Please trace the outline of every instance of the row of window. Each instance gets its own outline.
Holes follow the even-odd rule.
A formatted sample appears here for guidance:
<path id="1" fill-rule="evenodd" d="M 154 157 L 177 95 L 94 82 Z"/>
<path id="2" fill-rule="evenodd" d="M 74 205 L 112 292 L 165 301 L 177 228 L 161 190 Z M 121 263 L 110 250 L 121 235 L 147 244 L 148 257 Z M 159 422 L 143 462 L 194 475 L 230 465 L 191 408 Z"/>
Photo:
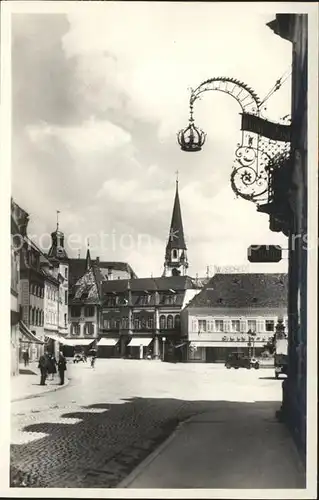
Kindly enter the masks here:
<path id="1" fill-rule="evenodd" d="M 38 297 L 43 298 L 44 296 L 44 287 L 41 286 L 37 284 L 31 283 L 30 284 L 30 294 L 34 295 Z"/>
<path id="2" fill-rule="evenodd" d="M 115 318 L 109 319 L 105 318 L 103 321 L 103 327 L 106 329 L 116 330 L 123 329 L 130 329 L 128 316 L 121 318 Z M 161 330 L 169 329 L 170 330 L 175 329 L 179 329 L 180 325 L 180 315 L 175 315 L 175 317 L 172 315 L 161 315 L 159 319 L 160 327 Z M 154 329 L 155 325 L 153 316 L 146 318 L 133 318 L 133 329 L 137 330 L 144 329 Z"/>
<path id="3" fill-rule="evenodd" d="M 84 324 L 84 334 L 87 335 L 94 335 L 95 327 L 94 323 L 88 322 Z M 74 335 L 80 335 L 81 333 L 81 325 L 78 323 L 72 323 L 71 326 L 71 334 Z"/>
<path id="4" fill-rule="evenodd" d="M 95 307 L 93 306 L 85 306 L 84 309 L 84 316 L 87 317 L 93 317 L 95 314 Z M 71 316 L 74 317 L 79 317 L 81 316 L 82 308 L 81 306 L 72 306 L 71 309 Z"/>
<path id="5" fill-rule="evenodd" d="M 193 320 L 192 327 L 192 331 L 205 332 L 222 332 L 226 331 L 235 332 L 241 332 L 241 320 L 223 320 L 219 319 L 217 320 Z M 275 332 L 275 320 L 259 320 L 259 327 L 262 331 L 271 332 Z M 245 331 L 257 332 L 257 320 L 248 320 L 244 322 L 243 321 L 242 325 Z"/>
<path id="6" fill-rule="evenodd" d="M 47 312 L 46 313 L 46 323 L 49 324 L 57 325 L 58 314 L 50 311 L 49 311 Z"/>
<path id="7" fill-rule="evenodd" d="M 115 307 L 119 305 L 124 305 L 128 303 L 127 297 L 111 296 L 106 298 L 104 305 L 107 307 Z M 176 294 L 161 294 L 160 297 L 159 304 L 172 305 L 176 304 L 177 296 Z M 134 304 L 143 305 L 149 305 L 151 302 L 152 294 L 145 294 L 139 296 Z"/>
<path id="8" fill-rule="evenodd" d="M 44 288 L 39 285 L 30 283 L 30 294 L 43 298 L 45 293 Z M 50 287 L 46 289 L 46 295 L 48 299 L 55 301 L 57 301 L 59 297 L 59 291 Z M 65 304 L 69 303 L 68 302 L 68 292 L 66 289 L 65 294 Z"/>
<path id="9" fill-rule="evenodd" d="M 30 325 L 35 326 L 43 326 L 44 324 L 44 311 L 39 309 L 33 308 L 35 307 L 30 307 L 30 312 L 29 319 Z"/>

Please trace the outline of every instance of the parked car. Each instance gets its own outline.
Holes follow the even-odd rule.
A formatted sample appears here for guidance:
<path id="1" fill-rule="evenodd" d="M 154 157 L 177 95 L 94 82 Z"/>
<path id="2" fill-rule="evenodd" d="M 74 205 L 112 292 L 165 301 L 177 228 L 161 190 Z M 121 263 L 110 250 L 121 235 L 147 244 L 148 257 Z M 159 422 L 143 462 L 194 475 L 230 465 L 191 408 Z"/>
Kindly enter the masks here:
<path id="1" fill-rule="evenodd" d="M 86 361 L 86 355 L 85 357 L 84 353 L 75 353 L 73 359 L 73 363 L 84 362 Z"/>
<path id="2" fill-rule="evenodd" d="M 259 363 L 257 359 L 248 357 L 242 353 L 234 352 L 229 355 L 225 363 L 225 365 L 227 369 L 234 368 L 236 369 L 241 368 L 251 369 L 252 368 L 259 369 Z"/>

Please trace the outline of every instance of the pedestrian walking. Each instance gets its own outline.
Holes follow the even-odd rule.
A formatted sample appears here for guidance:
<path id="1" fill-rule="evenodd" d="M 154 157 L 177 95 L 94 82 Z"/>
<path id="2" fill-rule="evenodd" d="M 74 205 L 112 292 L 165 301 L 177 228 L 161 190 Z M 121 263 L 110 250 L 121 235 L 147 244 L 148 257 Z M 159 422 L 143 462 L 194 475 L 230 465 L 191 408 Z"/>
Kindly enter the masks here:
<path id="1" fill-rule="evenodd" d="M 41 376 L 40 381 L 40 385 L 46 385 L 46 379 L 48 371 L 48 353 L 41 355 L 39 359 L 38 367 L 40 370 Z"/>
<path id="2" fill-rule="evenodd" d="M 28 350 L 25 350 L 23 353 L 24 366 L 27 367 L 29 364 L 29 355 Z"/>
<path id="3" fill-rule="evenodd" d="M 60 379 L 60 385 L 64 385 L 65 372 L 67 368 L 66 367 L 66 360 L 62 352 L 60 352 L 59 355 L 58 368 Z"/>
<path id="4" fill-rule="evenodd" d="M 57 367 L 56 369 L 57 362 L 55 357 L 53 353 L 50 353 L 48 359 L 48 374 L 52 375 L 51 376 L 51 380 L 54 380 L 54 376 L 57 372 Z"/>
<path id="5" fill-rule="evenodd" d="M 95 364 L 96 356 L 95 354 L 92 354 L 91 361 L 91 367 L 94 368 Z"/>

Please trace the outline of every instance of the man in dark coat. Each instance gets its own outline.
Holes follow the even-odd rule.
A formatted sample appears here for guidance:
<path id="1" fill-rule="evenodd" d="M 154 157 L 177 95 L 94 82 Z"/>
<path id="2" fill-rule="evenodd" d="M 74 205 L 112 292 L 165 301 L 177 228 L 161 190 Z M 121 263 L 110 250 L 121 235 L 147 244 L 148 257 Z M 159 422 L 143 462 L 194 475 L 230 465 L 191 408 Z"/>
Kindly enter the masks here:
<path id="1" fill-rule="evenodd" d="M 48 371 L 48 357 L 47 353 L 42 355 L 41 355 L 39 359 L 38 367 L 40 370 L 41 374 L 40 385 L 46 385 L 45 383 Z"/>
<path id="2" fill-rule="evenodd" d="M 66 368 L 66 360 L 62 352 L 59 353 L 58 369 L 60 377 L 60 385 L 62 385 L 64 384 L 64 380 Z"/>
<path id="3" fill-rule="evenodd" d="M 23 353 L 24 367 L 25 365 L 25 367 L 29 365 L 29 355 L 28 350 L 25 350 Z"/>

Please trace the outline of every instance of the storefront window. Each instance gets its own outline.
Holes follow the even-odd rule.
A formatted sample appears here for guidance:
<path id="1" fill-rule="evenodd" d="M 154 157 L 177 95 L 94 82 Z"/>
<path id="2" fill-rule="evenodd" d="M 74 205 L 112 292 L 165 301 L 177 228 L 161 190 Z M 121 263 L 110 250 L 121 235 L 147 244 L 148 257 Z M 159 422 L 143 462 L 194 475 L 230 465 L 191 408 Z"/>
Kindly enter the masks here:
<path id="1" fill-rule="evenodd" d="M 160 318 L 160 329 L 166 329 L 166 317 L 163 315 L 161 315 Z"/>
<path id="2" fill-rule="evenodd" d="M 147 328 L 149 329 L 153 329 L 154 327 L 154 321 L 153 317 L 149 317 L 147 321 Z"/>
<path id="3" fill-rule="evenodd" d="M 80 333 L 80 324 L 78 323 L 73 323 L 72 326 L 72 331 L 73 335 L 79 335 Z"/>
<path id="4" fill-rule="evenodd" d="M 275 323 L 274 320 L 266 320 L 265 323 L 265 327 L 266 331 L 271 332 L 273 332 L 275 327 Z"/>
<path id="5" fill-rule="evenodd" d="M 256 320 L 248 320 L 248 330 L 253 331 L 251 332 L 256 332 L 257 328 L 257 324 Z"/>
<path id="6" fill-rule="evenodd" d="M 207 328 L 207 324 L 206 320 L 198 320 L 198 331 L 201 332 L 206 332 Z"/>
<path id="7" fill-rule="evenodd" d="M 217 332 L 223 332 L 224 330 L 224 321 L 222 320 L 215 320 L 215 327 Z"/>
<path id="8" fill-rule="evenodd" d="M 173 317 L 172 315 L 168 315 L 167 320 L 167 328 L 169 329 L 173 329 L 174 324 L 173 321 Z"/>
<path id="9" fill-rule="evenodd" d="M 71 309 L 71 316 L 74 317 L 80 317 L 81 315 L 81 306 L 72 306 Z"/>
<path id="10" fill-rule="evenodd" d="M 235 332 L 239 332 L 240 330 L 240 320 L 232 320 L 231 323 L 232 331 Z"/>
<path id="11" fill-rule="evenodd" d="M 85 324 L 85 334 L 88 335 L 94 335 L 94 324 L 91 322 L 89 322 Z"/>

